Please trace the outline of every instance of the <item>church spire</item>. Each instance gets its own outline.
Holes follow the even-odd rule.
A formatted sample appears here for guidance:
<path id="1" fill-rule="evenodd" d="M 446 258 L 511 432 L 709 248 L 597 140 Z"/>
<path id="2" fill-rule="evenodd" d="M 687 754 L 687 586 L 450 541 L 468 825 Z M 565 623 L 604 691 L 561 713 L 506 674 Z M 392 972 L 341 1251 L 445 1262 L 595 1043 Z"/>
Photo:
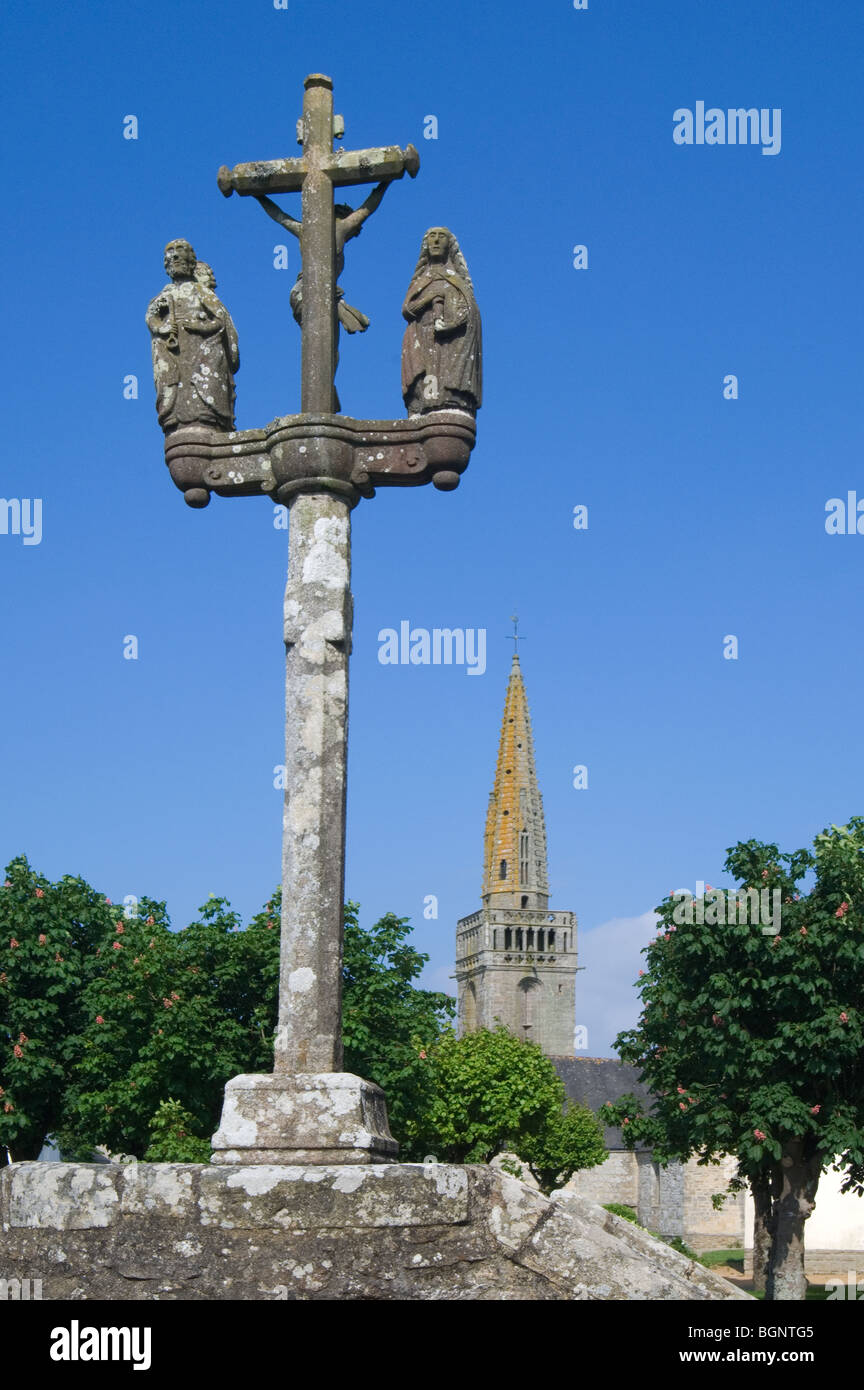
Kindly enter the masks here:
<path id="1" fill-rule="evenodd" d="M 517 628 L 514 638 L 516 644 L 506 693 L 495 779 L 488 806 L 484 847 L 484 874 L 482 892 L 485 904 L 492 906 L 546 910 L 548 903 L 548 877 L 546 839 L 542 800 L 537 780 L 529 709 L 519 661 Z"/>
<path id="2" fill-rule="evenodd" d="M 483 903 L 481 909 L 459 920 L 456 936 L 456 972 L 460 1035 L 501 1024 L 516 1036 L 535 1041 L 549 1057 L 573 1057 L 578 920 L 571 910 L 550 910 L 544 813 L 536 773 L 530 715 L 516 646 L 507 687 L 494 785 L 489 801 L 484 848 Z"/>

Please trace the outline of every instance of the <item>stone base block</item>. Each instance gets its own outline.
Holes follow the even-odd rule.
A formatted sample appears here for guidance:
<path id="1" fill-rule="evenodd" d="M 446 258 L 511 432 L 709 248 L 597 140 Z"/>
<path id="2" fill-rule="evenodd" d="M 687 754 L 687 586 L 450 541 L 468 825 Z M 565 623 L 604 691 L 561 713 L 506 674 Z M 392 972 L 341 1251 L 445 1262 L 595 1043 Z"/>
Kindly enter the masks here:
<path id="1" fill-rule="evenodd" d="M 43 1300 L 200 1300 L 517 1301 L 749 1299 L 737 1288 L 633 1226 L 571 1192 L 548 1198 L 517 1180 L 487 1167 L 438 1164 L 281 1165 L 79 1164 L 30 1162 L 0 1168 L 0 1269 L 7 1280 L 40 1278 Z"/>
<path id="2" fill-rule="evenodd" d="M 220 1125 L 212 1139 L 214 1164 L 356 1164 L 395 1161 L 399 1149 L 389 1130 L 384 1092 L 379 1087 L 347 1072 L 291 1075 L 240 1075 L 227 1082 Z"/>

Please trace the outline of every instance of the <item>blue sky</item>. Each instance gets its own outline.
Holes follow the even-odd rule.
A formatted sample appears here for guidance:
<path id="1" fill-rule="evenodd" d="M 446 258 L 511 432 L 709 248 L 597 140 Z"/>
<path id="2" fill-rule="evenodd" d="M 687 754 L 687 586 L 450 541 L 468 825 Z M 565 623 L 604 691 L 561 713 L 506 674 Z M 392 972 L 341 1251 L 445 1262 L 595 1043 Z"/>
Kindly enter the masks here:
<path id="1" fill-rule="evenodd" d="M 80 873 L 118 901 L 128 892 L 165 898 L 178 926 L 214 891 L 251 915 L 278 879 L 281 808 L 272 768 L 283 761 L 281 606 L 287 543 L 265 498 L 188 510 L 167 476 L 153 403 L 145 306 L 163 284 L 163 243 L 185 235 L 212 266 L 241 338 L 237 427 L 251 428 L 299 408 L 299 336 L 287 303 L 296 268 L 273 269 L 278 230 L 248 199 L 223 200 L 214 181 L 219 164 L 293 154 L 305 73 L 329 72 L 350 147 L 414 141 L 423 159 L 418 179 L 397 183 L 347 254 L 345 295 L 373 319 L 369 334 L 343 341 L 339 383 L 344 411 L 361 418 L 399 414 L 400 306 L 427 226 L 445 223 L 460 237 L 483 313 L 486 391 L 472 466 L 457 492 L 386 490 L 354 511 L 355 648 L 352 663 L 347 890 L 369 921 L 387 909 L 412 918 L 435 985 L 450 987 L 455 920 L 479 906 L 483 826 L 511 652 L 509 614 L 518 610 L 548 831 L 553 905 L 577 910 L 584 953 L 577 1014 L 597 1055 L 633 1014 L 630 988 L 652 908 L 672 887 L 721 882 L 725 847 L 753 835 L 793 848 L 864 808 L 859 625 L 864 537 L 825 534 L 825 501 L 861 490 L 861 351 L 860 6 L 849 4 L 591 0 L 583 13 L 564 0 L 533 6 L 445 1 L 413 11 L 398 0 L 199 3 L 40 7 L 7 0 L 2 25 L 5 98 L 2 496 L 43 499 L 42 544 L 0 534 L 3 652 L 0 850 L 25 854 L 47 876 Z M 379 665 L 377 632 L 400 624 L 488 629 L 488 670 Z M 782 150 L 770 158 L 755 147 L 675 145 L 673 111 L 705 105 L 782 109 Z M 574 505 L 589 506 L 589 530 L 573 531 Z M 573 245 L 588 245 L 589 269 L 573 270 Z M 572 789 L 573 765 L 589 767 L 588 790 Z M 140 377 L 140 398 L 123 400 L 126 374 Z M 723 400 L 726 374 L 739 376 L 739 400 Z M 125 635 L 139 637 L 139 660 L 123 660 Z M 739 660 L 723 660 L 725 635 L 739 637 Z M 422 918 L 425 895 L 438 896 L 438 920 Z M 122 138 L 126 115 L 138 116 L 139 139 Z M 428 114 L 438 116 L 438 140 L 423 139 Z"/>

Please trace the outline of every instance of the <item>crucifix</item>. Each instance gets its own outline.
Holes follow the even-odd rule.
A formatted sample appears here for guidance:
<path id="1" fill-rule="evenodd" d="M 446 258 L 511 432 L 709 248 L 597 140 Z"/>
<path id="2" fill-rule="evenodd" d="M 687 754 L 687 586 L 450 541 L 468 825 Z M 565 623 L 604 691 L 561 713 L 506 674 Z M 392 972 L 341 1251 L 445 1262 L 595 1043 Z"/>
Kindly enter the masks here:
<path id="1" fill-rule="evenodd" d="M 333 150 L 333 138 L 344 133 L 344 121 L 334 116 L 332 81 L 322 74 L 312 74 L 305 79 L 303 115 L 298 124 L 298 142 L 303 146 L 303 157 L 254 162 L 218 170 L 218 185 L 227 198 L 234 192 L 247 196 L 302 191 L 302 221 L 300 237 L 306 318 L 302 326 L 301 408 L 305 412 L 331 411 L 333 401 L 333 375 L 337 333 L 335 217 L 333 191 L 335 187 L 376 183 L 402 177 L 406 171 L 414 178 L 419 170 L 419 154 L 411 144 L 404 151 L 394 146 L 355 151 Z"/>
<path id="2" fill-rule="evenodd" d="M 148 307 L 159 415 L 170 475 L 192 508 L 206 507 L 213 493 L 222 497 L 266 495 L 289 511 L 289 558 L 283 626 L 286 655 L 286 784 L 283 829 L 279 1002 L 273 1075 L 241 1075 L 227 1082 L 221 1124 L 213 1140 L 214 1163 L 343 1163 L 392 1161 L 398 1147 L 389 1132 L 384 1094 L 376 1085 L 342 1071 L 341 1004 L 349 654 L 351 649 L 350 512 L 360 499 L 374 497 L 375 486 L 415 486 L 429 482 L 445 492 L 457 486 L 475 441 L 474 411 L 480 396 L 480 328 L 471 279 L 455 238 L 446 228 L 429 229 L 413 284 L 442 286 L 435 318 L 422 293 L 410 303 L 403 347 L 403 381 L 411 378 L 406 400 L 421 405 L 405 419 L 357 420 L 333 410 L 337 323 L 336 187 L 416 176 L 420 159 L 413 146 L 347 151 L 332 146 L 345 127 L 334 114 L 331 79 L 317 73 L 306 78 L 303 115 L 297 129 L 303 157 L 242 164 L 218 170 L 220 191 L 255 197 L 300 190 L 302 197 L 302 377 L 300 413 L 278 417 L 261 430 L 233 429 L 234 382 L 240 358 L 233 323 L 187 241 L 169 242 L 165 262 L 171 281 Z M 415 384 L 432 381 L 424 397 Z"/>

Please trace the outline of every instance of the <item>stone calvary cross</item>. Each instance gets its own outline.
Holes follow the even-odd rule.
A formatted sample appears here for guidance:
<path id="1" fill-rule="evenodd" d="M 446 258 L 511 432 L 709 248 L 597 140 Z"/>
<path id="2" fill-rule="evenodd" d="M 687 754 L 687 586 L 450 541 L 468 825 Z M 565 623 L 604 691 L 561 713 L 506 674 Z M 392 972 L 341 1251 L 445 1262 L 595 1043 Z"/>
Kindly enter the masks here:
<path id="1" fill-rule="evenodd" d="M 304 320 L 302 326 L 302 410 L 306 412 L 332 410 L 336 325 L 335 220 L 333 190 L 336 186 L 359 185 L 402 177 L 406 171 L 414 178 L 419 170 L 419 155 L 412 145 L 405 150 L 389 147 L 355 151 L 333 150 L 334 133 L 344 131 L 344 122 L 333 114 L 332 81 L 321 74 L 312 74 L 305 81 L 304 115 L 298 123 L 298 141 L 303 147 L 303 158 L 241 164 L 230 170 L 223 166 L 218 173 L 218 185 L 227 198 L 234 192 L 253 195 L 302 191 L 302 219 L 301 250 L 304 286 Z"/>
<path id="2" fill-rule="evenodd" d="M 350 512 L 361 497 L 373 497 L 375 486 L 457 486 L 475 441 L 474 411 L 480 400 L 480 327 L 471 281 L 455 237 L 442 227 L 427 232 L 402 313 L 408 320 L 403 351 L 403 395 L 427 402 L 406 419 L 362 421 L 334 412 L 339 253 L 334 188 L 417 175 L 420 157 L 412 146 L 350 151 L 332 148 L 344 125 L 333 113 L 332 82 L 320 73 L 306 77 L 303 115 L 297 129 L 303 157 L 221 167 L 217 180 L 222 193 L 257 196 L 296 191 L 302 193 L 302 413 L 279 417 L 261 430 L 233 430 L 234 373 L 240 362 L 231 316 L 215 295 L 212 273 L 185 241 L 168 243 L 165 263 L 172 280 L 148 307 L 159 415 L 170 474 L 191 507 L 207 506 L 211 496 L 265 495 L 289 508 L 289 563 L 284 602 L 286 661 L 286 790 L 283 819 L 282 908 L 278 1021 L 273 1075 L 241 1075 L 227 1082 L 221 1123 L 213 1141 L 215 1163 L 355 1163 L 393 1160 L 398 1148 L 389 1131 L 384 1094 L 377 1086 L 342 1071 L 341 1000 L 347 753 L 348 663 L 351 645 Z"/>

